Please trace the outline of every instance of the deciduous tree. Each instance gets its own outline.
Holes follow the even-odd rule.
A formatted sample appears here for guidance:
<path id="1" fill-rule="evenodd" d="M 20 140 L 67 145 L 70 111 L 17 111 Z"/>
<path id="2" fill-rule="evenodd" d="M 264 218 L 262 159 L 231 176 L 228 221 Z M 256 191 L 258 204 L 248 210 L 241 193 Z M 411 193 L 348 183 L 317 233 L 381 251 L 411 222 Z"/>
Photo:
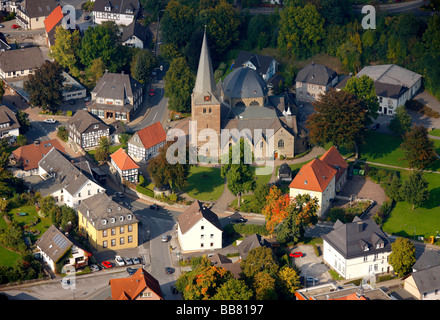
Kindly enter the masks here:
<path id="1" fill-rule="evenodd" d="M 413 243 L 409 240 L 401 237 L 398 237 L 394 243 L 392 243 L 392 251 L 388 259 L 395 272 L 397 272 L 400 278 L 401 277 L 411 272 L 413 266 L 416 261 L 415 252 L 415 247 Z"/>
<path id="2" fill-rule="evenodd" d="M 421 124 L 415 124 L 404 136 L 404 140 L 401 145 L 405 158 L 408 162 L 410 168 L 424 169 L 428 167 L 433 164 L 436 160 L 436 154 L 434 145 L 433 141 L 429 139 L 427 129 Z"/>
<path id="3" fill-rule="evenodd" d="M 411 129 L 411 125 L 412 119 L 410 115 L 408 113 L 405 106 L 403 105 L 397 107 L 394 115 L 389 124 L 389 129 L 399 136 L 403 135 Z"/>
<path id="4" fill-rule="evenodd" d="M 189 68 L 184 57 L 179 57 L 172 61 L 165 77 L 165 96 L 168 97 L 168 109 L 180 112 L 189 112 L 191 108 L 191 95 L 195 82 L 195 77 Z"/>
<path id="5" fill-rule="evenodd" d="M 377 118 L 378 115 L 379 105 L 378 99 L 376 93 L 375 85 L 373 79 L 366 75 L 362 75 L 361 77 L 353 77 L 348 80 L 346 85 L 343 90 L 353 94 L 357 97 L 364 102 L 368 112 L 367 116 L 371 118 Z"/>
<path id="6" fill-rule="evenodd" d="M 413 171 L 409 176 L 403 183 L 401 190 L 403 198 L 412 205 L 412 209 L 414 210 L 415 206 L 420 206 L 427 200 L 428 200 L 430 195 L 428 187 L 428 182 L 424 179 L 421 171 Z"/>

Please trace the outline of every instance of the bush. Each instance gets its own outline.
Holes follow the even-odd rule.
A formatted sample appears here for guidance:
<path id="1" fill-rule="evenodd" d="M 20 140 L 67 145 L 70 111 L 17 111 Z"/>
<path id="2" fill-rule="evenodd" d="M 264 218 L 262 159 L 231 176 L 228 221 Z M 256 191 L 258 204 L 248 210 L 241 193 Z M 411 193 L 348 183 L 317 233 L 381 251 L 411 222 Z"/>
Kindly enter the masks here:
<path id="1" fill-rule="evenodd" d="M 57 135 L 62 141 L 66 142 L 68 139 L 68 132 L 64 126 L 59 126 L 58 129 Z"/>

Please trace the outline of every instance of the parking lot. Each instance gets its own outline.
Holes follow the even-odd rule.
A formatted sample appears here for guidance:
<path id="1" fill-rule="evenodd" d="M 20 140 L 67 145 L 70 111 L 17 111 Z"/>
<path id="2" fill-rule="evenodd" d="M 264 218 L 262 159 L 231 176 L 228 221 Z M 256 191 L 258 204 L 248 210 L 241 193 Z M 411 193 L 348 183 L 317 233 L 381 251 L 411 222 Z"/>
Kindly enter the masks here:
<path id="1" fill-rule="evenodd" d="M 316 255 L 314 249 L 312 245 L 299 245 L 292 248 L 291 252 L 302 252 L 303 257 L 297 258 L 293 258 L 294 263 L 296 264 L 301 271 L 301 277 L 307 278 L 308 277 L 313 277 L 319 280 L 314 285 L 318 285 L 326 283 L 333 282 L 332 278 L 328 272 L 329 268 L 324 264 L 322 256 L 318 257 Z M 307 282 L 306 285 L 309 286 L 313 286 L 313 283 L 314 282 Z"/>

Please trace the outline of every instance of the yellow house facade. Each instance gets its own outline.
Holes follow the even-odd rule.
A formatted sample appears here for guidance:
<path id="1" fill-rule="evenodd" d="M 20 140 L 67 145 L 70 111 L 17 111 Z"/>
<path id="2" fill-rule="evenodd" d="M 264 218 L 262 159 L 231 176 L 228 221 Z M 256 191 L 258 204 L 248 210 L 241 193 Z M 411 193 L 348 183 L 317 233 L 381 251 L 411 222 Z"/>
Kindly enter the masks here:
<path id="1" fill-rule="evenodd" d="M 78 212 L 79 230 L 88 240 L 91 245 L 98 251 L 126 249 L 127 248 L 134 248 L 138 246 L 138 224 L 139 222 L 133 212 L 120 204 L 115 202 L 105 194 L 99 194 L 82 201 L 78 207 Z"/>

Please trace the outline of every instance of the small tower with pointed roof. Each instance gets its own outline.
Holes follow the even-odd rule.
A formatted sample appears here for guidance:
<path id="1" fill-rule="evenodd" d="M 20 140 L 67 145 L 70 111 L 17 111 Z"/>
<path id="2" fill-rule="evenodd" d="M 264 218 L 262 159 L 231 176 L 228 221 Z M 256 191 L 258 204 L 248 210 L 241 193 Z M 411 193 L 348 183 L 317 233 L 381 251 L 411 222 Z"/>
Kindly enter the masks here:
<path id="1" fill-rule="evenodd" d="M 207 41 L 206 28 L 205 29 L 195 84 L 191 98 L 192 110 L 192 121 L 197 121 L 197 136 L 201 130 L 208 128 L 215 130 L 219 135 L 221 130 L 221 105 L 218 97 L 216 85 Z"/>

